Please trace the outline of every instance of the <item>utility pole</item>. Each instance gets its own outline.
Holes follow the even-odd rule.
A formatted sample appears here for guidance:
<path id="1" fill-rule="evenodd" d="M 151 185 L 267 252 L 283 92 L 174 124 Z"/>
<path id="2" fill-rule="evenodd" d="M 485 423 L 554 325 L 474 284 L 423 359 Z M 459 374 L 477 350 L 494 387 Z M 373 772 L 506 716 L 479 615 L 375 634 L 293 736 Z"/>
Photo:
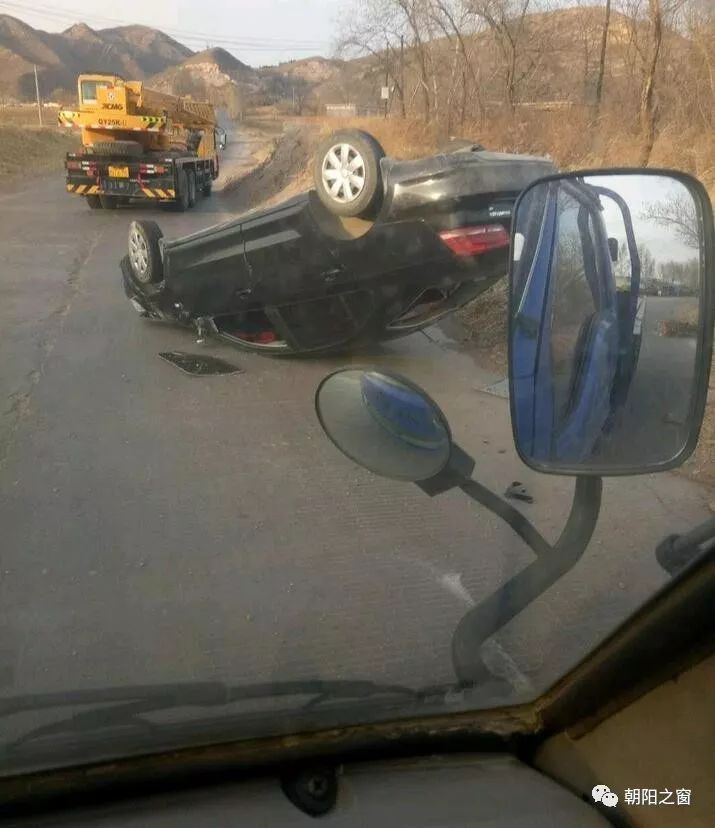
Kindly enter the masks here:
<path id="1" fill-rule="evenodd" d="M 43 124 L 42 111 L 40 99 L 39 86 L 37 70 L 37 66 L 34 64 L 34 75 L 36 92 L 36 96 L 38 111 L 39 123 L 41 127 Z"/>

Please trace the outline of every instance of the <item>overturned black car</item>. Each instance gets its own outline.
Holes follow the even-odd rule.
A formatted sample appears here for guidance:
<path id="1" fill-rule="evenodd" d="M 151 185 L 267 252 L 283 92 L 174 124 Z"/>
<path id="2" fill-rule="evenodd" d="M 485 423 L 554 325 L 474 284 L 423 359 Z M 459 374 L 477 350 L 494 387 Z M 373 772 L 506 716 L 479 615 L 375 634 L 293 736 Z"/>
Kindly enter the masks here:
<path id="1" fill-rule="evenodd" d="M 335 132 L 317 150 L 314 168 L 315 189 L 268 209 L 253 211 L 228 222 L 170 242 L 153 221 L 134 221 L 129 230 L 129 253 L 121 262 L 124 290 L 137 310 L 146 318 L 175 320 L 195 327 L 201 335 L 212 334 L 244 348 L 283 355 L 327 353 L 368 341 L 392 339 L 421 329 L 482 293 L 507 272 L 512 207 L 520 191 L 532 181 L 555 170 L 550 161 L 542 158 L 488 152 L 478 145 L 464 144 L 426 159 L 403 161 L 389 159 L 373 136 L 355 129 Z"/>

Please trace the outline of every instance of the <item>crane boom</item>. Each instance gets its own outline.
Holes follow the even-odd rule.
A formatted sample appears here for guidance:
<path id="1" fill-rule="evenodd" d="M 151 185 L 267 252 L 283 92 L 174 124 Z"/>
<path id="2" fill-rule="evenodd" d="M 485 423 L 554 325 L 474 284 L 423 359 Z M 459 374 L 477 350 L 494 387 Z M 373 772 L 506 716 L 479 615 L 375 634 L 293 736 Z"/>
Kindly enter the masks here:
<path id="1" fill-rule="evenodd" d="M 188 127 L 198 128 L 216 125 L 216 118 L 213 105 L 207 102 L 194 101 L 189 99 L 155 91 L 139 83 L 140 89 L 137 102 L 140 109 L 146 110 L 147 114 L 164 113 L 174 121 Z"/>

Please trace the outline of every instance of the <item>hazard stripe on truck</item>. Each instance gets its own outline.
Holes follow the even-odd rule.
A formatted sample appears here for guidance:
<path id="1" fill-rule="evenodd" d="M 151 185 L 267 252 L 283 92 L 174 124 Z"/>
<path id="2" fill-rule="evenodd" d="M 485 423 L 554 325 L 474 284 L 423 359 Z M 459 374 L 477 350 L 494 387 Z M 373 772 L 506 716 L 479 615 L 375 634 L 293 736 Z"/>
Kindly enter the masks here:
<path id="1" fill-rule="evenodd" d="M 170 189 L 150 188 L 142 187 L 141 192 L 148 198 L 163 200 L 175 199 L 175 189 Z M 79 195 L 87 195 L 102 194 L 102 188 L 98 185 L 93 185 L 81 184 L 77 185 L 71 184 L 66 184 L 67 191 Z M 109 195 L 116 195 L 116 193 L 109 193 Z"/>

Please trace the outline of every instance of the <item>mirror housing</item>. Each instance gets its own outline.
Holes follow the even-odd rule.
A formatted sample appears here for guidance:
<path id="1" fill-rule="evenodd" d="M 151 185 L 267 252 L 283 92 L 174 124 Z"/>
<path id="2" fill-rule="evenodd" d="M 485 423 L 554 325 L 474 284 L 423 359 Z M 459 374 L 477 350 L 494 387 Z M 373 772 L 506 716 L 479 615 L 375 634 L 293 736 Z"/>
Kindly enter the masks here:
<path id="1" fill-rule="evenodd" d="M 347 368 L 329 374 L 319 385 L 315 397 L 315 410 L 324 432 L 340 451 L 363 468 L 390 479 L 417 483 L 427 494 L 434 495 L 460 484 L 471 475 L 475 463 L 453 442 L 447 418 L 427 393 L 417 385 L 396 373 L 357 368 Z"/>
<path id="2" fill-rule="evenodd" d="M 703 185 L 687 174 L 667 170 L 645 169 L 580 171 L 538 179 L 522 192 L 514 209 L 509 292 L 509 372 L 512 427 L 518 454 L 528 466 L 546 473 L 604 476 L 662 471 L 682 464 L 696 446 L 705 408 L 712 351 L 714 309 L 715 253 L 712 206 Z"/>

